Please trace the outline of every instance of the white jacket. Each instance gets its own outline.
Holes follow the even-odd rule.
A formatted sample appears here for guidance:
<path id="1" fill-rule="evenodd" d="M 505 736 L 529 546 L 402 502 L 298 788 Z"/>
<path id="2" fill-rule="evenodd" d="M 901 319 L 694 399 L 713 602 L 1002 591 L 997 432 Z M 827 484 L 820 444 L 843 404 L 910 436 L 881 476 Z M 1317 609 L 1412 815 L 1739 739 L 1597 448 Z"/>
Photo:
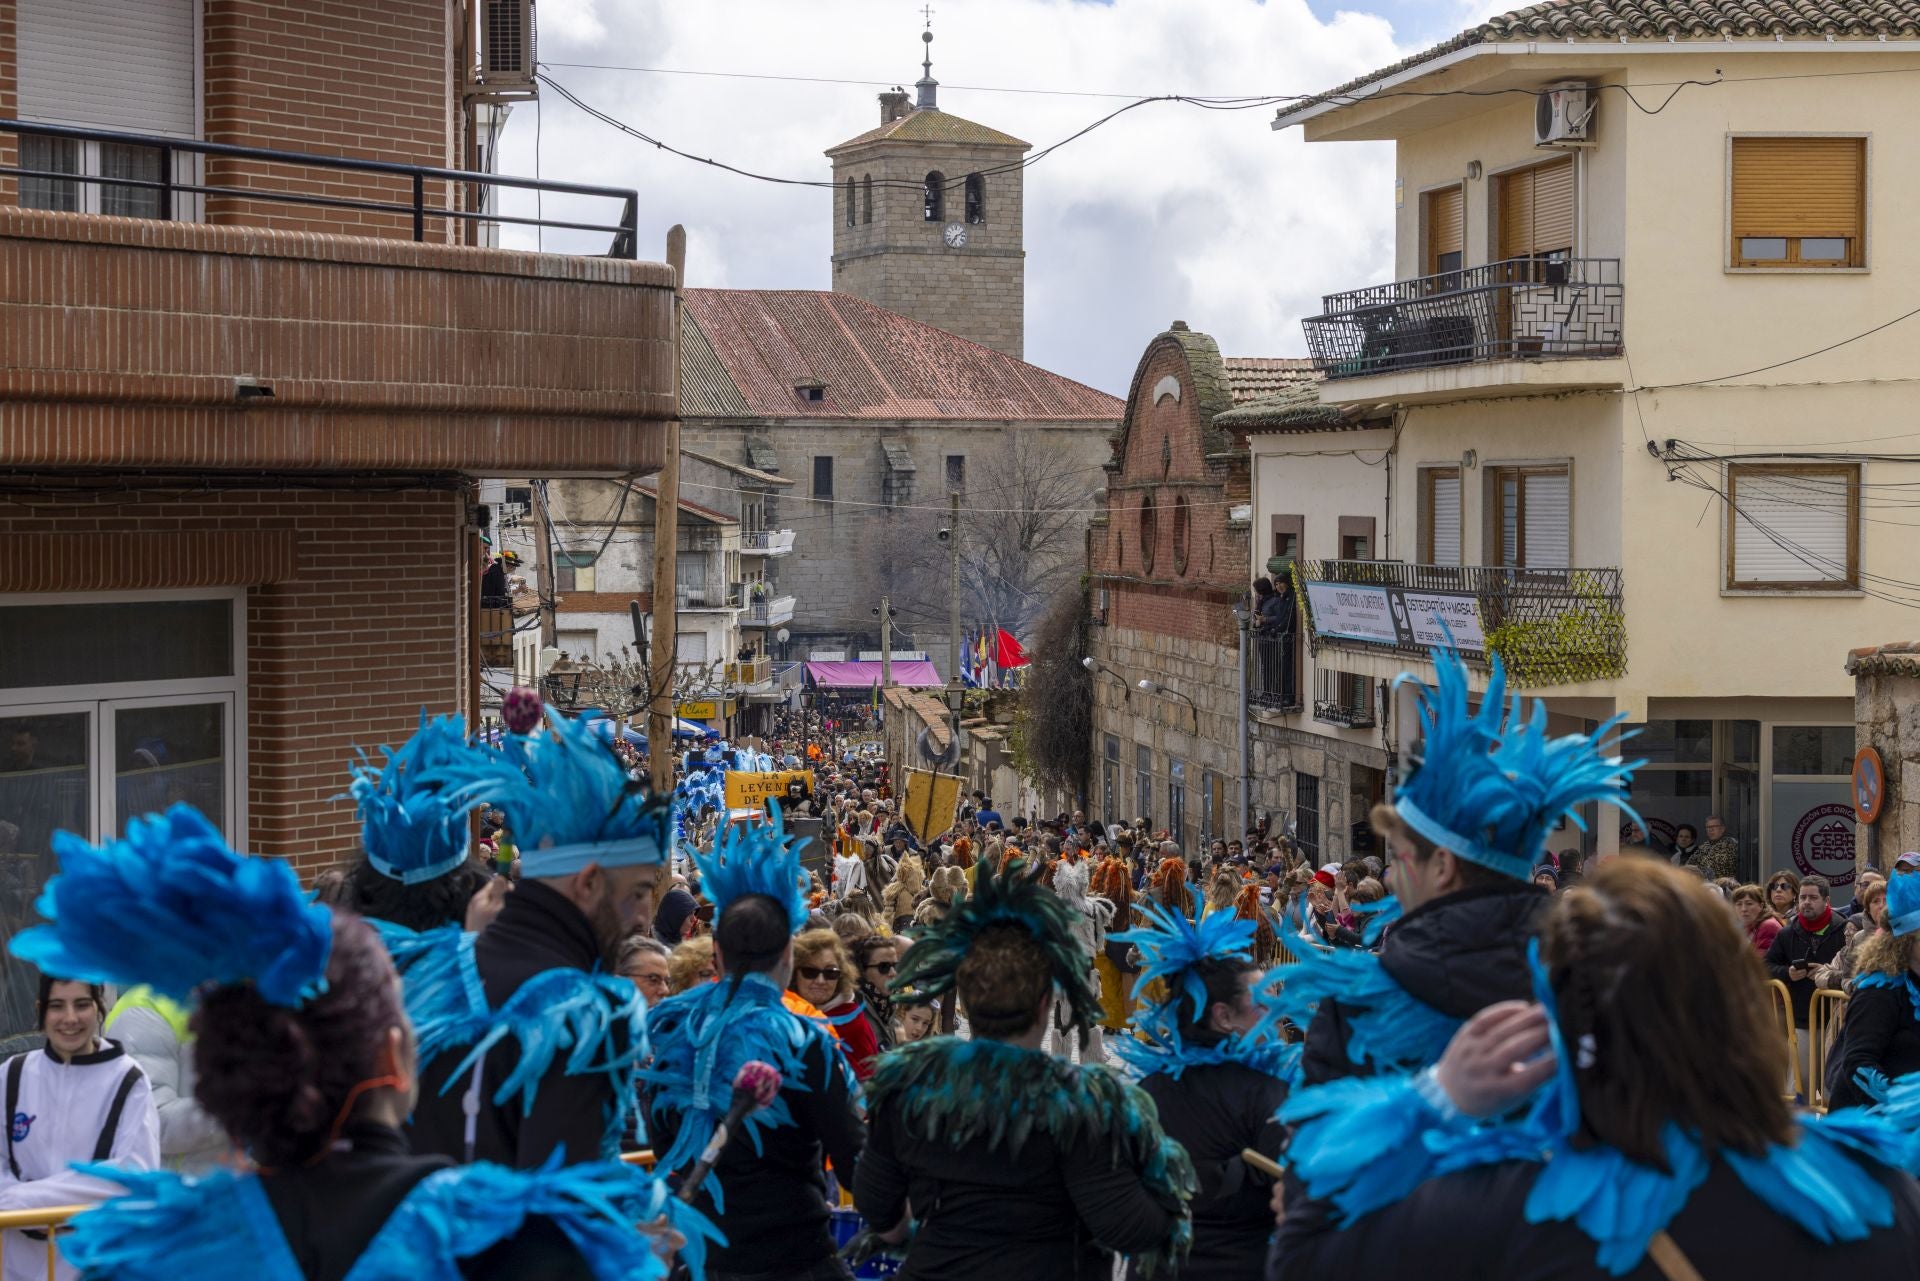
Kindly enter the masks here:
<path id="1" fill-rule="evenodd" d="M 0 1142 L 0 1211 L 30 1210 L 99 1202 L 119 1193 L 112 1184 L 72 1171 L 72 1163 L 90 1161 L 123 1077 L 130 1072 L 139 1074 L 124 1104 L 107 1160 L 134 1169 L 156 1169 L 160 1160 L 159 1125 L 149 1081 L 119 1044 L 108 1039 L 100 1050 L 65 1063 L 43 1049 L 17 1056 L 23 1061 L 18 1098 Z M 5 1232 L 5 1281 L 43 1281 L 46 1275 L 46 1244 L 14 1231 Z M 56 1281 L 72 1281 L 78 1273 L 61 1258 L 54 1274 Z M 4 1088 L 11 1061 L 0 1065 L 0 1091 Z M 10 1140 L 11 1161 L 5 1158 Z"/>
<path id="2" fill-rule="evenodd" d="M 127 1003 L 123 998 L 107 1021 L 106 1028 L 147 1075 L 159 1119 L 162 1156 L 169 1167 L 192 1173 L 202 1172 L 219 1164 L 232 1148 L 222 1128 L 194 1100 L 193 1042 L 180 1040 L 166 1018 L 151 1006 Z"/>

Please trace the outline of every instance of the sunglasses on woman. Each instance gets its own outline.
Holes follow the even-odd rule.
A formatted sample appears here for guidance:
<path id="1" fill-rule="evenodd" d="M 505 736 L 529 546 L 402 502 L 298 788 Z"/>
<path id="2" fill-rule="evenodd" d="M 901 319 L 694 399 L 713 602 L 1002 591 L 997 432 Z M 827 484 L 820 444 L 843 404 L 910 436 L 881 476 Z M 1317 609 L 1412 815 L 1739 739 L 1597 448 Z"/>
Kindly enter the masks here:
<path id="1" fill-rule="evenodd" d="M 841 969 L 833 967 L 796 966 L 796 972 L 802 977 L 809 980 L 818 981 L 822 980 L 836 982 L 841 978 Z"/>

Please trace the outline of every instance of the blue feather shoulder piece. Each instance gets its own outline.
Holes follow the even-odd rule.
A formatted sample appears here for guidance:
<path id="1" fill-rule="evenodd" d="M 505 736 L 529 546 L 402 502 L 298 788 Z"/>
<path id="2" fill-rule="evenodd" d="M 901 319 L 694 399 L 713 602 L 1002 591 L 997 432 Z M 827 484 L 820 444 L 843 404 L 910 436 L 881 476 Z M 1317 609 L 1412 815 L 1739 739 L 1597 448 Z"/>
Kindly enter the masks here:
<path id="1" fill-rule="evenodd" d="M 653 1249 L 653 1239 L 635 1226 L 662 1218 L 687 1239 L 682 1254 L 695 1278 L 703 1275 L 707 1245 L 726 1241 L 707 1218 L 669 1195 L 662 1182 L 642 1170 L 613 1161 L 561 1167 L 557 1155 L 539 1170 L 518 1171 L 489 1163 L 437 1171 L 415 1186 L 382 1227 L 348 1275 L 347 1281 L 413 1281 L 417 1278 L 453 1275 L 448 1265 L 474 1256 L 520 1233 L 529 1218 L 544 1218 L 558 1226 L 582 1257 L 592 1281 L 664 1281 L 670 1270 Z"/>
<path id="2" fill-rule="evenodd" d="M 1275 1016 L 1285 1018 L 1305 1029 L 1322 1000 L 1337 1000 L 1349 1024 L 1348 1058 L 1356 1065 L 1371 1062 L 1376 1066 L 1410 1070 L 1436 1062 L 1462 1023 L 1412 996 L 1394 980 L 1374 952 L 1343 948 L 1327 951 L 1305 947 L 1294 962 L 1270 971 L 1261 996 Z"/>
<path id="3" fill-rule="evenodd" d="M 492 1101 L 503 1106 L 518 1094 L 524 1111 L 530 1112 L 542 1078 L 564 1056 L 565 1075 L 605 1073 L 615 1077 L 615 1112 L 607 1119 L 606 1152 L 612 1155 L 633 1106 L 633 1070 L 649 1055 L 644 1003 L 633 984 L 624 978 L 558 967 L 529 978 L 498 1010 L 475 1009 L 467 998 L 452 997 L 435 1001 L 444 1015 L 416 1029 L 423 1055 L 465 1047 L 467 1052 L 448 1077 L 443 1093 L 462 1083 L 472 1066 L 499 1044 L 511 1039 L 519 1050 L 513 1071 L 495 1088 Z M 443 979 L 447 987 L 464 980 L 457 976 Z"/>
<path id="4" fill-rule="evenodd" d="M 416 1031 L 418 1067 L 423 1069 L 441 1052 L 476 1039 L 490 1023 L 491 1013 L 473 954 L 475 935 L 452 923 L 420 933 L 378 918 L 366 918 L 381 938 L 401 978 L 406 1011 Z"/>
<path id="5" fill-rule="evenodd" d="M 830 1071 L 840 1071 L 851 1094 L 859 1092 L 849 1066 L 827 1028 L 786 1008 L 781 991 L 768 977 L 748 974 L 737 986 L 728 980 L 703 984 L 672 996 L 653 1007 L 648 1020 L 654 1059 L 638 1072 L 652 1112 L 675 1114 L 677 1129 L 673 1143 L 659 1158 L 657 1168 L 663 1172 L 679 1171 L 693 1164 L 730 1106 L 733 1078 L 747 1061 L 764 1061 L 780 1071 L 784 1085 L 771 1104 L 749 1113 L 741 1126 L 757 1154 L 763 1150 L 762 1135 L 770 1129 L 795 1124 L 785 1096 L 789 1091 L 806 1092 L 807 1056 L 815 1047 L 826 1056 Z M 724 1210 L 724 1193 L 716 1173 L 705 1184 L 717 1210 Z"/>
<path id="6" fill-rule="evenodd" d="M 801 865 L 797 843 L 787 833 L 777 804 L 770 806 L 767 821 L 721 824 L 710 852 L 686 849 L 700 873 L 702 894 L 714 904 L 716 921 L 730 904 L 750 895 L 765 895 L 780 903 L 787 915 L 791 933 L 803 930 L 809 915 L 806 897 L 807 876 Z"/>
<path id="7" fill-rule="evenodd" d="M 61 1254 L 85 1276 L 129 1281 L 178 1281 L 181 1277 L 222 1278 L 244 1274 L 251 1281 L 302 1281 L 303 1276 L 255 1175 L 220 1170 L 196 1178 L 161 1170 L 134 1171 L 104 1164 L 77 1168 L 126 1190 L 73 1220 L 71 1232 L 61 1238 Z"/>
<path id="8" fill-rule="evenodd" d="M 212 824 L 189 805 L 177 804 L 163 814 L 132 819 L 126 838 L 95 846 L 64 830 L 52 838 L 62 871 L 49 881 L 35 907 L 48 923 L 25 930 L 9 944 L 11 952 L 46 972 L 77 980 L 148 986 L 168 997 L 187 1002 L 200 985 L 252 981 L 265 1001 L 290 1008 L 321 992 L 332 943 L 332 910 L 310 902 L 291 867 L 283 862 L 235 853 Z"/>

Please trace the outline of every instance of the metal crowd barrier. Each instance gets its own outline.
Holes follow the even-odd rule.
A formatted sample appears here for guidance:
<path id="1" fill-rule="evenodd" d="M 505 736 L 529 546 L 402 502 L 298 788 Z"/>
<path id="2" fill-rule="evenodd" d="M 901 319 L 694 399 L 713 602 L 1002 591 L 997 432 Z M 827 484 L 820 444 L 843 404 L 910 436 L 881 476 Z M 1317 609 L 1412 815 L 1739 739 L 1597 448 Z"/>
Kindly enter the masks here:
<path id="1" fill-rule="evenodd" d="M 1816 1113 L 1825 1114 L 1831 1105 L 1825 1086 L 1828 1059 L 1838 1039 L 1848 1000 L 1847 993 L 1836 990 L 1821 990 L 1814 993 L 1810 1006 L 1808 1034 L 1810 1043 L 1809 1066 L 1810 1079 L 1806 1084 L 1806 1097 L 1810 1108 Z"/>
<path id="2" fill-rule="evenodd" d="M 46 1275 L 47 1281 L 54 1281 L 58 1265 L 57 1235 L 54 1230 L 91 1206 L 84 1205 L 18 1211 L 0 1212 L 0 1275 L 4 1275 L 6 1267 L 6 1232 L 10 1230 L 37 1230 L 45 1232 Z"/>
<path id="3" fill-rule="evenodd" d="M 1801 1076 L 1801 1071 L 1797 1031 L 1794 1021 L 1789 990 L 1781 980 L 1771 978 L 1768 982 L 1769 993 L 1775 1014 L 1781 1021 L 1789 1057 L 1789 1072 L 1786 1095 L 1790 1098 L 1805 1097 L 1805 1083 Z"/>

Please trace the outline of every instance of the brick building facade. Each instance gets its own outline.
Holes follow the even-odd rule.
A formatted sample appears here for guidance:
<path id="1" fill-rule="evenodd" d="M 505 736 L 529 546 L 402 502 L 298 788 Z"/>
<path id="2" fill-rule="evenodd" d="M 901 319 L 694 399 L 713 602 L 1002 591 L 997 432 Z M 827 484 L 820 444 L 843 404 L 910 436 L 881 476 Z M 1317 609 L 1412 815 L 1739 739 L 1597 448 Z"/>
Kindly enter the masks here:
<path id="1" fill-rule="evenodd" d="M 0 565 L 0 934 L 19 928 L 52 864 L 47 842 L 56 827 L 101 839 L 176 799 L 197 803 L 238 847 L 287 858 L 305 875 L 353 856 L 359 832 L 341 793 L 353 749 L 401 740 L 422 713 L 476 710 L 479 548 L 471 478 L 485 474 L 630 475 L 654 470 L 675 404 L 671 272 L 662 265 L 458 247 L 441 219 L 415 244 L 411 217 L 211 194 L 172 206 L 102 202 L 85 177 L 136 174 L 150 149 L 71 132 L 50 153 L 75 179 L 25 178 L 0 190 L 0 526 L 10 550 Z M 156 22 L 190 18 L 174 46 L 133 49 L 115 25 L 119 7 L 94 0 L 0 0 L 0 117 L 183 141 L 226 141 L 439 166 L 464 154 L 462 6 L 423 0 L 319 4 L 156 1 L 142 10 Z M 354 198 L 412 188 L 412 178 L 206 157 L 175 151 L 176 171 L 225 185 Z M 153 136 L 143 89 L 102 81 L 83 100 L 68 91 L 86 64 L 48 75 L 94 38 L 103 68 L 137 54 L 156 78 L 188 87 L 189 128 Z M 0 1041 L 30 1023 L 31 976 L 0 969 Z M 22 157 L 9 130 L 5 158 Z"/>

